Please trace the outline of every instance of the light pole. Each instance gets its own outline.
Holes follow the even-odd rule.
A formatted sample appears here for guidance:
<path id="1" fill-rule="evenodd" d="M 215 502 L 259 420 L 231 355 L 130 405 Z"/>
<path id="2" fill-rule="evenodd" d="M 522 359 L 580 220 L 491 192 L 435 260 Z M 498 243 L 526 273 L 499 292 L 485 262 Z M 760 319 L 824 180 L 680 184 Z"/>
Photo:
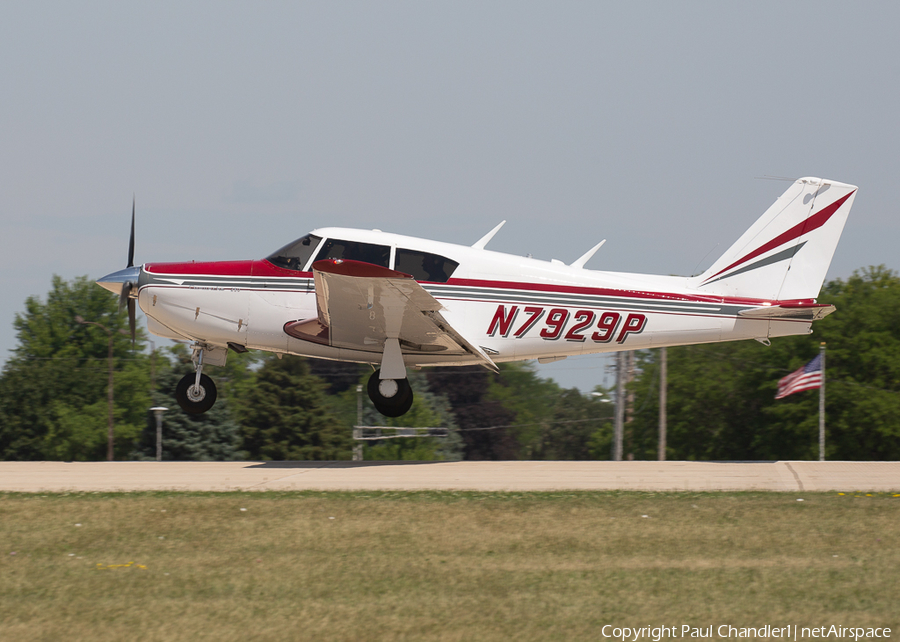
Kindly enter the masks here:
<path id="1" fill-rule="evenodd" d="M 107 460 L 114 461 L 114 446 L 113 399 L 113 331 L 96 322 L 87 321 L 79 315 L 75 315 L 75 319 L 77 323 L 85 325 L 93 325 L 98 327 L 105 331 L 108 335 L 108 437 Z M 121 330 L 120 333 L 129 334 Z"/>
<path id="2" fill-rule="evenodd" d="M 161 461 L 162 447 L 162 425 L 164 412 L 169 409 L 165 407 L 158 406 L 149 409 L 154 413 L 156 421 L 156 461 Z"/>

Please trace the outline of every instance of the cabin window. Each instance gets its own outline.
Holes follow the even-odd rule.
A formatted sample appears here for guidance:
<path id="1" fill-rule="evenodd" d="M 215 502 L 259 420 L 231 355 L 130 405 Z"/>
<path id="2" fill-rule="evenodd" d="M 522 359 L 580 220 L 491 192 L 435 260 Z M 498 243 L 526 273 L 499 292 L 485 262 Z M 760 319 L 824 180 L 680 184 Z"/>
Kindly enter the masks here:
<path id="1" fill-rule="evenodd" d="M 418 281 L 425 281 L 443 283 L 447 282 L 458 265 L 458 263 L 442 256 L 425 252 L 398 248 L 396 254 L 395 265 L 394 269 L 411 275 Z"/>
<path id="2" fill-rule="evenodd" d="M 292 270 L 302 271 L 306 265 L 310 257 L 321 241 L 321 237 L 309 234 L 291 243 L 275 252 L 266 259 L 276 266 Z"/>
<path id="3" fill-rule="evenodd" d="M 389 268 L 390 254 L 390 247 L 388 246 L 334 239 L 327 239 L 316 256 L 316 260 L 333 259 L 354 260 Z"/>

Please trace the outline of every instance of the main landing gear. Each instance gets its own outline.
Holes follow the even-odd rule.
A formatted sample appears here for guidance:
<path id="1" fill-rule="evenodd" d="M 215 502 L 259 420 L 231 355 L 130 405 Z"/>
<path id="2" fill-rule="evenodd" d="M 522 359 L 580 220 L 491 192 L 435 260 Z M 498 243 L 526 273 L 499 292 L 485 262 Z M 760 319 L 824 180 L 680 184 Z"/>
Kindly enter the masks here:
<path id="1" fill-rule="evenodd" d="M 398 417 L 404 414 L 411 408 L 413 401 L 413 393 L 406 376 L 406 369 L 398 337 L 394 336 L 386 339 L 380 368 L 373 373 L 368 380 L 367 389 L 368 394 L 376 409 L 382 414 L 388 417 Z"/>
<path id="2" fill-rule="evenodd" d="M 193 359 L 196 369 L 195 373 L 185 375 L 176 386 L 175 397 L 179 405 L 187 414 L 202 414 L 211 409 L 217 398 L 217 390 L 213 380 L 202 372 L 204 355 L 214 351 L 198 345 L 192 346 L 194 352 Z M 223 359 L 221 365 L 225 365 Z"/>
<path id="3" fill-rule="evenodd" d="M 413 392 L 407 379 L 380 379 L 380 368 L 370 376 L 367 386 L 367 392 L 377 411 L 388 417 L 398 417 L 408 412 L 412 405 L 414 396 Z"/>

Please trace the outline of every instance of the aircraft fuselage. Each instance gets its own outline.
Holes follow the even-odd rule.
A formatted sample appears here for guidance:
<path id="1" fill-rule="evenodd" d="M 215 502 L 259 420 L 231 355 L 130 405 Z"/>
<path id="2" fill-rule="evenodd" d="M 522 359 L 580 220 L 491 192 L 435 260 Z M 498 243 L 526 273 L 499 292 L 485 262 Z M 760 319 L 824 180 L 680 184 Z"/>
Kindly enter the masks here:
<path id="1" fill-rule="evenodd" d="M 776 304 L 768 300 L 703 295 L 686 287 L 685 278 L 594 271 L 536 259 L 379 232 L 331 228 L 313 232 L 322 247 L 329 239 L 390 246 L 391 256 L 387 267 L 394 269 L 397 249 L 411 249 L 448 258 L 459 264 L 446 282 L 418 281 L 444 308 L 443 316 L 455 328 L 487 351 L 495 362 L 562 357 L 574 355 L 742 339 L 761 339 L 809 332 L 811 319 L 741 319 L 739 311 Z M 383 351 L 376 344 L 371 351 L 337 347 L 295 338 L 284 332 L 285 322 L 317 318 L 315 283 L 310 265 L 317 258 L 314 253 L 301 270 L 288 270 L 267 260 L 201 263 L 148 263 L 142 267 L 138 300 L 154 334 L 220 346 L 232 344 L 254 349 L 345 361 L 380 363 Z M 407 366 L 464 365 L 479 362 L 469 355 L 403 350 Z"/>

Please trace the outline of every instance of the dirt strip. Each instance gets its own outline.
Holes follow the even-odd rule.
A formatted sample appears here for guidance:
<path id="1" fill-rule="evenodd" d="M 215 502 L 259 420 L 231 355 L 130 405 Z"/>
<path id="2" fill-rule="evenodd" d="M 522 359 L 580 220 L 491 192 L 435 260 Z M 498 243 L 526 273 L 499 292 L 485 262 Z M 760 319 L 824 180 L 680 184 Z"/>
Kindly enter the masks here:
<path id="1" fill-rule="evenodd" d="M 504 462 L 41 462 L 0 462 L 0 491 L 137 491 L 170 490 L 218 491 L 241 490 L 423 490 L 542 491 L 577 490 L 714 491 L 764 490 L 769 491 L 900 491 L 900 462 L 819 462 L 797 461 L 759 462 L 627 462 L 587 461 L 579 462 L 510 461 Z"/>

